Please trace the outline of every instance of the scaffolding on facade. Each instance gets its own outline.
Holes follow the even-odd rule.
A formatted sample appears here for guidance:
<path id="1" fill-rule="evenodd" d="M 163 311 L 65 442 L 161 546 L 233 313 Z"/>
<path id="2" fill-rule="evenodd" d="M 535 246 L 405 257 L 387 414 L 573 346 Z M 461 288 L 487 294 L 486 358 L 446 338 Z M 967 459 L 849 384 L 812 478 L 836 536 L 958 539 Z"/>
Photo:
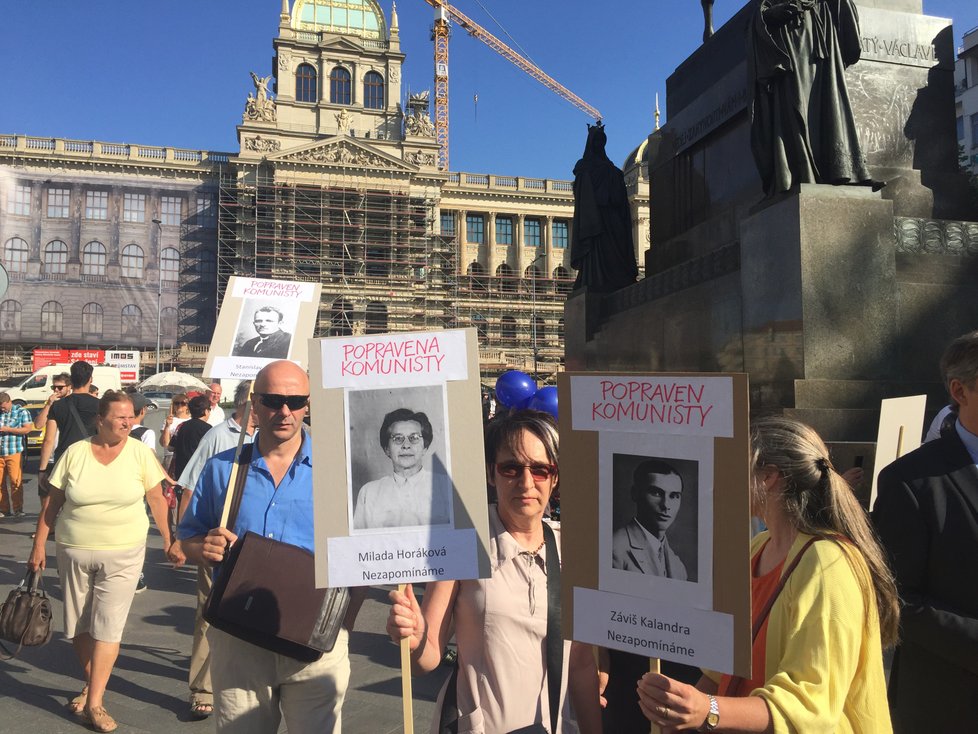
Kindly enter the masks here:
<path id="1" fill-rule="evenodd" d="M 244 170 L 231 164 L 221 171 L 218 198 L 218 288 L 222 294 L 231 275 L 322 283 L 322 297 L 316 337 L 452 328 L 475 327 L 478 331 L 483 375 L 488 376 L 513 367 L 536 372 L 545 380 L 560 370 L 563 359 L 563 298 L 571 283 L 567 276 L 556 279 L 534 265 L 521 274 L 506 268 L 493 277 L 461 261 L 461 249 L 454 230 L 440 234 L 434 230 L 440 192 L 434 185 L 420 194 L 405 184 L 378 185 L 377 181 L 353 176 L 320 184 L 290 176 L 289 172 L 260 165 Z"/>

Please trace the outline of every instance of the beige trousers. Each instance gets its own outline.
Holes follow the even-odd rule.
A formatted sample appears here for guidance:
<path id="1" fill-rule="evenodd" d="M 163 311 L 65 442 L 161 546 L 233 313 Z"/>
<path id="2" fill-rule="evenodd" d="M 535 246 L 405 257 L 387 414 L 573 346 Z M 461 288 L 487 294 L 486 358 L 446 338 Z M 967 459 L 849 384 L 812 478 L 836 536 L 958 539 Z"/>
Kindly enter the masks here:
<path id="1" fill-rule="evenodd" d="M 211 626 L 203 619 L 204 607 L 212 586 L 212 578 L 211 571 L 206 565 L 199 565 L 197 569 L 197 602 L 193 643 L 190 660 L 189 680 L 190 698 L 192 704 L 213 704 L 213 689 L 211 679 L 210 649 L 207 638 L 207 632 Z"/>

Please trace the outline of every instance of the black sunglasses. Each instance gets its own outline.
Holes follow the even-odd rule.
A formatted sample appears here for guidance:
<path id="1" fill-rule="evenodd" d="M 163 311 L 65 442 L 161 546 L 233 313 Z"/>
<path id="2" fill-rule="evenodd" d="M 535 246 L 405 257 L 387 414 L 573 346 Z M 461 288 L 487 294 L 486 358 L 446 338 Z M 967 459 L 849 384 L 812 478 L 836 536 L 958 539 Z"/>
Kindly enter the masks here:
<path id="1" fill-rule="evenodd" d="M 267 394 L 253 393 L 264 407 L 274 410 L 281 410 L 283 406 L 287 406 L 290 411 L 296 411 L 308 406 L 309 395 L 293 395 Z"/>
<path id="2" fill-rule="evenodd" d="M 495 464 L 497 472 L 502 476 L 511 479 L 522 476 L 524 470 L 529 469 L 532 479 L 537 482 L 542 482 L 558 475 L 558 469 L 556 466 L 547 464 L 538 464 L 526 465 L 516 462 L 508 461 Z"/>

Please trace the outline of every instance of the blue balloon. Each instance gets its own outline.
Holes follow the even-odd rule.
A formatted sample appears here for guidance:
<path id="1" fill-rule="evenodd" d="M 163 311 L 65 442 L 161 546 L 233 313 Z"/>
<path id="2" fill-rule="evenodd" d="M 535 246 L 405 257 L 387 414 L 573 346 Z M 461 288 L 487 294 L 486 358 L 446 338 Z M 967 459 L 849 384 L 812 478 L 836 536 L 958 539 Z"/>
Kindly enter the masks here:
<path id="1" fill-rule="evenodd" d="M 529 408 L 546 412 L 550 414 L 556 419 L 558 418 L 558 395 L 557 388 L 552 386 L 548 386 L 539 389 L 530 401 L 527 406 Z"/>
<path id="2" fill-rule="evenodd" d="M 517 409 L 522 408 L 536 394 L 536 383 L 525 373 L 516 369 L 502 373 L 497 379 L 495 390 L 497 399 L 504 407 Z"/>

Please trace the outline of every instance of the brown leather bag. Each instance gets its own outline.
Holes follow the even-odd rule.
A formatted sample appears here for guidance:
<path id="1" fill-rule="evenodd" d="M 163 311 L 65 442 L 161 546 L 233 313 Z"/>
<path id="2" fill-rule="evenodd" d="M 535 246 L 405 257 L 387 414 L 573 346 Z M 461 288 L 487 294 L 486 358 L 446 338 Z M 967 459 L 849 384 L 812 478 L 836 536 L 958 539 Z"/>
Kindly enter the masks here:
<path id="1" fill-rule="evenodd" d="M 0 639 L 17 644 L 17 650 L 12 653 L 0 643 L 5 655 L 0 654 L 0 659 L 8 660 L 18 655 L 23 647 L 39 646 L 47 643 L 52 638 L 52 620 L 53 616 L 50 600 L 40 587 L 41 572 L 28 572 L 20 586 L 10 592 L 7 599 L 0 607 Z"/>

